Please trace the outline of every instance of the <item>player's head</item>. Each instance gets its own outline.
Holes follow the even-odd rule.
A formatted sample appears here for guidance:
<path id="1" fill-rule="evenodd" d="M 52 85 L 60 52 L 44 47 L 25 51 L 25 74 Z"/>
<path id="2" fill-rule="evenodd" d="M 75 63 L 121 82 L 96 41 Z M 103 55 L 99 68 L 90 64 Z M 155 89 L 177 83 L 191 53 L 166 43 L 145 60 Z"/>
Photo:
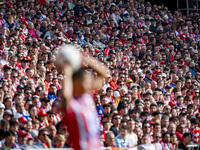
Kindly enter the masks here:
<path id="1" fill-rule="evenodd" d="M 91 76 L 86 69 L 81 69 L 77 71 L 73 74 L 73 84 L 74 92 L 78 92 L 82 94 L 90 91 L 88 90 L 91 90 L 92 86 L 92 78 Z"/>

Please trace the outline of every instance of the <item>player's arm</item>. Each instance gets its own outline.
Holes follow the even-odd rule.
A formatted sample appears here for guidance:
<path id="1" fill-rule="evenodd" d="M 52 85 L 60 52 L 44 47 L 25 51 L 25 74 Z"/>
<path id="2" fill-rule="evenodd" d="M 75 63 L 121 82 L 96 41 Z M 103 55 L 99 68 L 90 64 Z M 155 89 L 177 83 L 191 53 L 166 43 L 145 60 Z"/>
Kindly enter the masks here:
<path id="1" fill-rule="evenodd" d="M 93 62 L 94 61 L 90 61 L 88 60 L 92 60 L 87 58 L 89 57 L 85 57 L 84 59 L 86 63 L 87 62 L 88 67 L 90 67 L 93 71 L 97 72 L 98 76 L 98 77 L 93 80 L 93 89 L 95 89 L 99 88 L 102 84 L 103 78 L 107 78 L 106 77 L 108 73 L 108 69 L 103 63 L 99 61 Z"/>
<path id="2" fill-rule="evenodd" d="M 72 98 L 73 86 L 72 78 L 73 74 L 73 69 L 70 64 L 66 64 L 64 67 L 64 74 L 65 78 L 63 82 L 62 93 L 63 98 L 62 99 L 62 106 L 60 107 L 66 108 L 67 105 Z"/>
<path id="3" fill-rule="evenodd" d="M 73 91 L 72 74 L 73 76 L 74 71 L 78 70 L 81 66 L 82 58 L 80 53 L 75 46 L 69 44 L 62 46 L 58 51 L 58 52 L 56 56 L 57 57 L 56 62 L 56 66 L 59 73 L 64 72 L 64 75 L 65 77 L 63 81 L 62 96 L 62 107 L 64 107 L 65 108 L 72 97 Z"/>

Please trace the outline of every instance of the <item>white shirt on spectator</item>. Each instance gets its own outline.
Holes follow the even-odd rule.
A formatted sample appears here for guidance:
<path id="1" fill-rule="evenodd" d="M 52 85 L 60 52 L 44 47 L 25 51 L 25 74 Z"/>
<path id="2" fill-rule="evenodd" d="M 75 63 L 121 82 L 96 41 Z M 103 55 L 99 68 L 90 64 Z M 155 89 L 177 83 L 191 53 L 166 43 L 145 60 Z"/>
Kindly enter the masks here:
<path id="1" fill-rule="evenodd" d="M 126 137 L 128 138 L 130 142 L 129 145 L 130 147 L 137 146 L 138 138 L 136 134 L 132 132 L 133 133 L 128 133 Z"/>

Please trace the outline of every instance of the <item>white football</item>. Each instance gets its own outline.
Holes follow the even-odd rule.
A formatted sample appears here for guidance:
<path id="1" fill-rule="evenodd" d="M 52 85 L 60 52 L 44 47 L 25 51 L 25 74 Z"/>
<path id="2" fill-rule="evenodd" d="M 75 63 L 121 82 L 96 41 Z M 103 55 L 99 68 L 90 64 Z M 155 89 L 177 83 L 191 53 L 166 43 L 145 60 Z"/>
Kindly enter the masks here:
<path id="1" fill-rule="evenodd" d="M 70 63 L 72 67 L 75 70 L 73 71 L 78 71 L 76 70 L 80 69 L 82 60 L 81 55 L 81 54 L 76 47 L 70 44 L 65 44 L 67 45 L 62 46 L 58 51 L 56 62 L 57 64 L 61 65 L 62 69 L 63 68 L 62 66 L 66 63 Z"/>

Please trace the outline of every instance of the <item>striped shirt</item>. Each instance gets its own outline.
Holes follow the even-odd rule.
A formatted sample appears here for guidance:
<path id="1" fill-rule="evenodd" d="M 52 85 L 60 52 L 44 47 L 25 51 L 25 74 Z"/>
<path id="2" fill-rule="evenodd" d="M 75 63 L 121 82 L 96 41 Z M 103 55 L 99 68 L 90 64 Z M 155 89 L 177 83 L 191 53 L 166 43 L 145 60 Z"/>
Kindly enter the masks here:
<path id="1" fill-rule="evenodd" d="M 83 94 L 82 96 L 77 98 L 73 98 L 69 103 L 67 108 L 65 111 L 66 116 L 63 119 L 63 124 L 67 126 L 69 133 L 69 140 L 75 150 L 99 150 L 101 149 L 100 142 L 99 130 L 97 120 L 98 118 L 95 105 L 94 106 L 94 101 L 90 95 L 88 94 Z"/>

